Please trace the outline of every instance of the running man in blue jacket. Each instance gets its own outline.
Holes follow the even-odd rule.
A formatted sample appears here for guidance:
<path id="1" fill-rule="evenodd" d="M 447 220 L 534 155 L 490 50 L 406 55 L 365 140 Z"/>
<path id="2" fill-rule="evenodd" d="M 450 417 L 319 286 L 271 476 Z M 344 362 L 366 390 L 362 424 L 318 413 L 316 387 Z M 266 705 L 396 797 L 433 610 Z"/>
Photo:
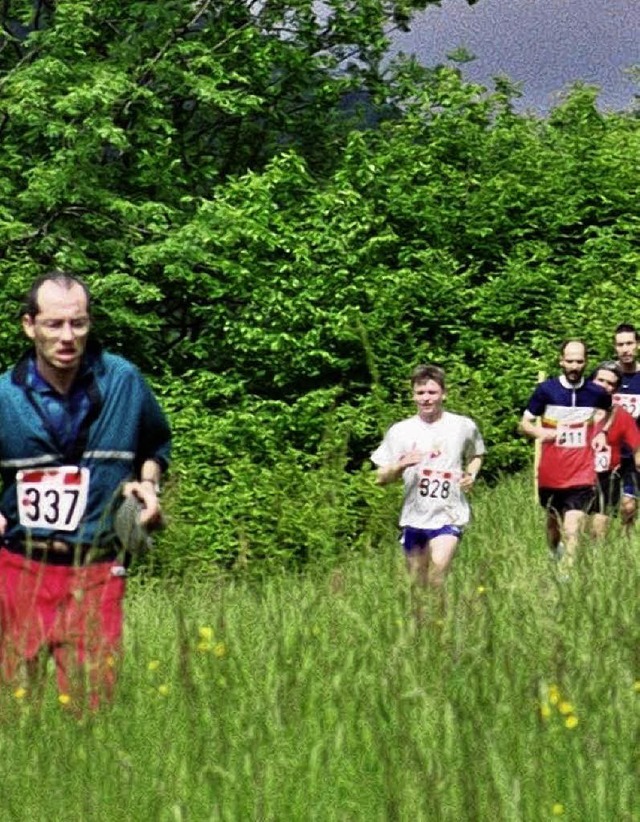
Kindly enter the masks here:
<path id="1" fill-rule="evenodd" d="M 126 359 L 105 352 L 91 342 L 91 299 L 85 282 L 70 274 L 55 272 L 38 277 L 26 298 L 21 327 L 32 343 L 32 349 L 0 378 L 0 532 L 5 540 L 0 552 L 0 669 L 5 680 L 15 684 L 23 666 L 31 688 L 41 687 L 48 655 L 54 656 L 62 700 L 81 709 L 86 704 L 96 708 L 101 698 L 112 694 L 121 651 L 122 603 L 125 591 L 126 559 L 114 528 L 114 515 L 124 496 L 135 496 L 141 503 L 140 523 L 149 528 L 161 521 L 158 484 L 169 463 L 170 429 L 160 406 L 139 371 Z"/>

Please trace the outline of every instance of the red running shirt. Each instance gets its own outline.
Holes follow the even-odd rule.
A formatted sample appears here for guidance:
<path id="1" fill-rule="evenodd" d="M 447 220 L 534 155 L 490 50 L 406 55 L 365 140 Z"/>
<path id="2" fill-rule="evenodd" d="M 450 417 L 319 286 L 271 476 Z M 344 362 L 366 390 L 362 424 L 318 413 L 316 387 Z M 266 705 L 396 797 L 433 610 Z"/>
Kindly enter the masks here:
<path id="1" fill-rule="evenodd" d="M 621 459 L 621 450 L 623 445 L 627 446 L 631 451 L 635 451 L 640 445 L 640 431 L 633 417 L 623 407 L 619 406 L 615 410 L 615 415 L 610 429 L 607 435 L 607 449 L 595 455 L 595 464 L 597 473 L 618 469 Z M 594 434 L 602 430 L 605 423 L 606 417 L 594 425 Z"/>

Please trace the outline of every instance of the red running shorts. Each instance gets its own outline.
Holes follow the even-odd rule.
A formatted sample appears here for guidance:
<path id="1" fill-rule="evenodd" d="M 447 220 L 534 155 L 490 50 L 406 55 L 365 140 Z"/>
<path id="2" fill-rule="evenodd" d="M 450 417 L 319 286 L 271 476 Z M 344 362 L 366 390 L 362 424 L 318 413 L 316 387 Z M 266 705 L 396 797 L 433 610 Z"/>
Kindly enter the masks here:
<path id="1" fill-rule="evenodd" d="M 117 663 L 120 656 L 123 618 L 122 606 L 125 590 L 125 578 L 119 574 L 123 567 L 112 561 L 79 566 L 52 565 L 32 560 L 2 548 L 0 554 L 0 668 L 6 681 L 14 682 L 21 663 L 35 660 L 43 650 L 55 658 L 59 693 L 72 694 L 80 688 L 85 692 L 88 684 L 91 703 L 97 702 L 101 696 L 110 697 L 115 683 Z"/>

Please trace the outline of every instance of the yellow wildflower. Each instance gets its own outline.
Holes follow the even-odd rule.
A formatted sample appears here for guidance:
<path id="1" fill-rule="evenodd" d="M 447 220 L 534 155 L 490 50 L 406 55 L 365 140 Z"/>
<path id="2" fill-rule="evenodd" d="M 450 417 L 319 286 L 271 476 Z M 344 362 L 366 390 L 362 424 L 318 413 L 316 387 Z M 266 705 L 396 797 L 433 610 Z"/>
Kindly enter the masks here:
<path id="1" fill-rule="evenodd" d="M 198 630 L 198 635 L 201 641 L 209 642 L 213 639 L 214 633 L 213 629 L 209 626 L 200 626 Z"/>
<path id="2" fill-rule="evenodd" d="M 546 702 L 541 704 L 540 709 L 540 714 L 543 719 L 547 719 L 550 717 L 551 713 L 551 709 L 548 703 L 547 704 Z"/>
<path id="3" fill-rule="evenodd" d="M 170 688 L 168 684 L 162 683 L 164 684 L 159 685 L 158 688 L 158 693 L 163 696 L 165 696 L 169 694 Z"/>
<path id="4" fill-rule="evenodd" d="M 71 702 L 71 698 L 69 694 L 64 693 L 60 693 L 58 696 L 58 700 L 61 705 L 67 705 Z"/>
<path id="5" fill-rule="evenodd" d="M 226 644 L 222 642 L 215 643 L 213 650 L 214 654 L 217 658 L 221 658 L 225 656 L 227 652 Z"/>
<path id="6" fill-rule="evenodd" d="M 486 589 L 485 586 L 481 585 L 479 585 L 476 590 L 478 594 L 482 594 L 485 593 Z"/>
<path id="7" fill-rule="evenodd" d="M 149 661 L 148 666 L 147 666 L 149 671 L 156 671 L 160 666 L 160 661 L 156 659 Z"/>
<path id="8" fill-rule="evenodd" d="M 210 642 L 206 641 L 200 641 L 197 645 L 196 647 L 198 651 L 204 653 L 208 652 L 212 650 L 212 646 Z"/>
<path id="9" fill-rule="evenodd" d="M 636 680 L 634 683 L 633 688 L 636 693 L 640 693 L 640 680 Z"/>
<path id="10" fill-rule="evenodd" d="M 568 715 L 574 712 L 574 708 L 572 704 L 568 701 L 561 701 L 558 706 L 559 712 L 563 715 Z"/>
<path id="11" fill-rule="evenodd" d="M 566 717 L 565 723 L 565 727 L 569 729 L 574 729 L 579 723 L 578 717 L 573 714 Z"/>
<path id="12" fill-rule="evenodd" d="M 548 687 L 548 698 L 549 702 L 553 705 L 557 705 L 560 700 L 560 691 L 557 685 L 553 684 Z"/>
<path id="13" fill-rule="evenodd" d="M 554 803 L 551 810 L 552 810 L 552 814 L 555 816 L 560 816 L 564 814 L 564 807 L 562 803 L 558 802 Z"/>
<path id="14" fill-rule="evenodd" d="M 17 700 L 21 700 L 24 699 L 27 694 L 27 692 L 26 688 L 22 687 L 18 687 L 14 692 L 14 696 Z"/>

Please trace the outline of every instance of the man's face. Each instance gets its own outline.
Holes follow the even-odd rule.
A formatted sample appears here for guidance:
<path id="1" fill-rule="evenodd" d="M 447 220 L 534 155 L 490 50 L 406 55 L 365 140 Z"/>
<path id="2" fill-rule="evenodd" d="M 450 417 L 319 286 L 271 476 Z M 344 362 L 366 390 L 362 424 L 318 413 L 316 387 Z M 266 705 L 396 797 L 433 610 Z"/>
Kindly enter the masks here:
<path id="1" fill-rule="evenodd" d="M 578 383 L 583 375 L 586 363 L 586 352 L 583 344 L 578 342 L 571 342 L 566 345 L 560 359 L 560 366 L 567 380 L 571 383 Z"/>
<path id="2" fill-rule="evenodd" d="M 24 315 L 22 321 L 24 332 L 34 343 L 39 371 L 45 377 L 52 372 L 75 373 L 78 369 L 86 347 L 90 324 L 85 292 L 80 285 L 74 284 L 70 289 L 54 281 L 45 281 L 37 292 L 39 311 L 35 317 Z"/>
<path id="3" fill-rule="evenodd" d="M 617 357 L 623 368 L 630 366 L 635 362 L 638 350 L 638 341 L 634 332 L 621 332 L 616 334 L 614 344 Z"/>
<path id="4" fill-rule="evenodd" d="M 419 416 L 426 421 L 431 421 L 438 418 L 442 411 L 442 407 L 445 396 L 444 389 L 435 381 L 430 379 L 426 381 L 414 384 L 413 391 L 413 399 L 416 404 Z"/>
<path id="5" fill-rule="evenodd" d="M 613 372 L 606 369 L 598 369 L 592 381 L 606 390 L 608 394 L 612 395 L 618 387 L 618 376 Z"/>

